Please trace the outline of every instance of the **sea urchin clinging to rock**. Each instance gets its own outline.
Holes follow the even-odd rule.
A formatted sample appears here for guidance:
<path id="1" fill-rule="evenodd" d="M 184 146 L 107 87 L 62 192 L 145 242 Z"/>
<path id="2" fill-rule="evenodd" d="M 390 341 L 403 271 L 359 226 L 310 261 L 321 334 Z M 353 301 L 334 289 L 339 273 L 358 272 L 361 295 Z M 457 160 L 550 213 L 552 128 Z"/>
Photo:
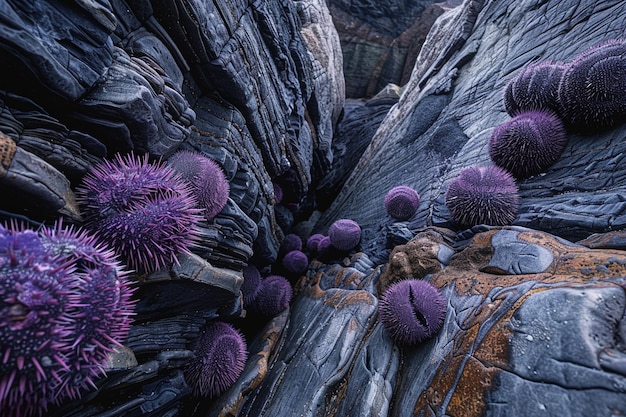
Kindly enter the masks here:
<path id="1" fill-rule="evenodd" d="M 93 167 L 83 179 L 82 183 L 77 189 L 77 198 L 86 219 L 86 227 L 108 242 L 130 267 L 140 272 L 150 272 L 175 262 L 177 253 L 188 252 L 198 237 L 198 223 L 202 218 L 190 186 L 174 170 L 160 163 L 149 163 L 147 157 L 136 157 L 131 154 L 124 157 L 118 154 L 114 161 L 107 160 Z"/>
<path id="2" fill-rule="evenodd" d="M 223 322 L 212 322 L 205 326 L 195 344 L 193 350 L 196 356 L 187 367 L 184 372 L 186 378 L 195 396 L 213 398 L 217 397 L 233 385 L 243 370 L 248 354 L 245 340 L 241 333 L 230 324 Z"/>
<path id="3" fill-rule="evenodd" d="M 341 251 L 348 251 L 354 249 L 359 244 L 361 237 L 361 229 L 358 223 L 350 219 L 339 219 L 332 223 L 328 231 L 328 237 L 330 238 L 330 242 L 332 246 Z"/>
<path id="4" fill-rule="evenodd" d="M 415 345 L 435 335 L 441 328 L 445 317 L 447 305 L 445 299 L 438 290 L 426 281 L 415 279 L 406 279 L 390 285 L 380 299 L 379 308 L 380 320 L 392 339 L 397 343 L 403 345 Z"/>
<path id="5" fill-rule="evenodd" d="M 509 115 L 514 116 L 521 112 L 533 110 L 546 109 L 556 111 L 559 109 L 558 100 L 558 88 L 566 65 L 549 61 L 542 61 L 536 63 L 530 64 L 523 68 L 505 87 L 504 100 L 505 107 Z"/>
<path id="6" fill-rule="evenodd" d="M 445 203 L 451 213 L 453 220 L 461 225 L 470 227 L 478 224 L 495 225 L 508 225 L 514 221 L 519 207 L 519 197 L 518 190 L 512 175 L 503 169 L 496 166 L 474 166 L 463 169 L 449 184 L 445 196 Z"/>
<path id="7" fill-rule="evenodd" d="M 388 214 L 395 219 L 402 221 L 408 219 L 414 215 L 418 208 L 420 201 L 420 195 L 412 188 L 405 185 L 400 185 L 389 190 L 384 199 L 384 204 Z"/>
<path id="8" fill-rule="evenodd" d="M 516 179 L 524 179 L 540 173 L 556 162 L 560 157 L 567 143 L 567 136 L 564 125 L 559 117 L 550 111 L 542 110 L 533 110 L 520 113 L 511 119 L 499 125 L 494 129 L 489 142 L 488 149 L 490 157 L 495 164 L 511 173 Z"/>
<path id="9" fill-rule="evenodd" d="M 40 415 L 49 405 L 80 397 L 83 390 L 94 386 L 94 380 L 103 375 L 102 369 L 114 345 L 119 345 L 128 334 L 134 303 L 130 300 L 131 292 L 126 276 L 110 250 L 105 248 L 91 235 L 75 229 L 62 229 L 60 222 L 57 227 L 39 233 L 20 227 L 7 228 L 0 226 L 0 292 L 0 353 L 3 359 L 0 363 L 0 408 L 4 417 Z"/>

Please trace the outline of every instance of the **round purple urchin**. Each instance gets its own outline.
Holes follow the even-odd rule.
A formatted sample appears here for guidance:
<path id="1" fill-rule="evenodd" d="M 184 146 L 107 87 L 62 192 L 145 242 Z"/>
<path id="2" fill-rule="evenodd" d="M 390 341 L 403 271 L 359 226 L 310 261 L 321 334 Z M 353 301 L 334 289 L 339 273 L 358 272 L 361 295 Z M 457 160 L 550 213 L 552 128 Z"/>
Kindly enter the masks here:
<path id="1" fill-rule="evenodd" d="M 508 171 L 496 166 L 473 166 L 462 170 L 458 176 L 449 183 L 445 196 L 445 203 L 451 213 L 453 220 L 464 226 L 472 226 L 480 224 L 493 225 L 508 225 L 514 221 L 519 207 L 519 199 L 518 190 L 513 177 Z"/>
<path id="2" fill-rule="evenodd" d="M 243 275 L 244 281 L 240 289 L 242 295 L 244 307 L 249 306 L 257 296 L 260 290 L 261 282 L 262 278 L 260 272 L 256 266 L 252 264 L 247 264 L 243 269 Z"/>
<path id="3" fill-rule="evenodd" d="M 421 342 L 435 335 L 441 328 L 445 319 L 447 303 L 445 299 L 438 290 L 426 281 L 415 279 L 407 279 L 395 283 L 388 287 L 380 299 L 379 308 L 379 314 L 380 320 L 390 336 L 396 343 L 410 346 Z"/>
<path id="4" fill-rule="evenodd" d="M 198 224 L 202 219 L 190 186 L 182 177 L 171 168 L 160 163 L 149 164 L 147 156 L 141 158 L 130 154 L 124 157 L 118 154 L 113 161 L 105 161 L 92 168 L 76 191 L 78 200 L 86 220 L 85 227 L 97 234 L 103 240 L 109 243 L 129 266 L 139 272 L 151 272 L 177 261 L 176 255 L 180 252 L 189 252 L 189 248 L 195 244 L 199 235 Z"/>
<path id="5" fill-rule="evenodd" d="M 511 173 L 516 179 L 524 179 L 542 172 L 559 159 L 567 144 L 567 134 L 562 121 L 557 115 L 547 110 L 534 110 L 521 113 L 509 120 L 497 126 L 494 130 L 489 141 L 488 150 L 490 157 L 495 164 Z"/>
<path id="6" fill-rule="evenodd" d="M 420 195 L 411 187 L 404 185 L 400 185 L 389 190 L 384 199 L 384 204 L 388 214 L 395 219 L 402 221 L 407 220 L 414 215 L 418 208 L 420 203 Z"/>
<path id="7" fill-rule="evenodd" d="M 350 219 L 338 219 L 329 227 L 328 234 L 332 246 L 342 251 L 348 251 L 354 249 L 359 244 L 361 237 L 361 229 L 358 223 Z"/>
<path id="8" fill-rule="evenodd" d="M 329 236 L 323 236 L 320 240 L 317 246 L 317 258 L 322 262 L 328 262 L 333 259 L 336 254 L 337 249 L 332 246 L 331 241 Z"/>
<path id="9" fill-rule="evenodd" d="M 212 322 L 204 327 L 193 348 L 195 357 L 184 370 L 185 377 L 192 389 L 193 394 L 198 397 L 215 398 L 222 394 L 236 382 L 244 368 L 248 355 L 246 343 L 242 334 L 230 324 L 222 322 Z"/>
<path id="10" fill-rule="evenodd" d="M 275 316 L 287 308 L 290 304 L 293 292 L 291 285 L 285 277 L 278 275 L 270 275 L 261 280 L 261 287 L 259 293 L 250 306 L 250 310 L 261 315 L 271 317 Z"/>
<path id="11" fill-rule="evenodd" d="M 11 416 L 40 415 L 49 405 L 80 397 L 82 390 L 94 385 L 93 378 L 103 375 L 102 367 L 106 362 L 112 345 L 118 345 L 128 334 L 134 303 L 130 300 L 131 292 L 124 271 L 120 268 L 111 251 L 100 245 L 90 234 L 72 229 L 62 229 L 60 222 L 55 229 L 44 229 L 39 233 L 19 227 L 8 229 L 0 226 L 0 292 L 0 353 L 3 359 L 0 363 L 0 408 Z"/>
<path id="12" fill-rule="evenodd" d="M 543 61 L 527 65 L 506 85 L 504 96 L 504 105 L 509 115 L 514 116 L 521 112 L 525 111 L 543 109 L 549 109 L 556 112 L 559 108 L 558 99 L 558 89 L 563 73 L 565 69 L 565 65 L 549 61 Z"/>
<path id="13" fill-rule="evenodd" d="M 230 189 L 229 183 L 221 167 L 213 160 L 197 152 L 182 150 L 177 152 L 168 159 L 168 165 L 181 174 L 185 180 L 189 181 L 196 196 L 200 207 L 204 208 L 206 218 L 209 220 L 215 217 L 226 205 L 228 200 Z"/>
<path id="14" fill-rule="evenodd" d="M 626 42 L 619 40 L 609 40 L 593 46 L 575 57 L 565 70 L 559 86 L 558 95 L 560 107 L 560 113 L 568 129 L 574 130 L 586 133 L 600 129 L 609 128 L 623 122 L 626 118 L 626 61 Z"/>
<path id="15" fill-rule="evenodd" d="M 299 250 L 294 250 L 287 253 L 282 260 L 282 265 L 285 270 L 292 274 L 299 276 L 305 273 L 308 267 L 308 263 L 309 263 L 307 255 L 303 252 Z"/>
<path id="16" fill-rule="evenodd" d="M 303 244 L 302 239 L 296 234 L 291 233 L 286 235 L 281 242 L 279 249 L 279 257 L 283 256 L 287 253 L 294 250 L 302 250 Z"/>
<path id="17" fill-rule="evenodd" d="M 306 244 L 307 249 L 313 254 L 317 253 L 318 249 L 319 242 L 325 237 L 324 235 L 319 233 L 315 233 L 308 238 Z"/>

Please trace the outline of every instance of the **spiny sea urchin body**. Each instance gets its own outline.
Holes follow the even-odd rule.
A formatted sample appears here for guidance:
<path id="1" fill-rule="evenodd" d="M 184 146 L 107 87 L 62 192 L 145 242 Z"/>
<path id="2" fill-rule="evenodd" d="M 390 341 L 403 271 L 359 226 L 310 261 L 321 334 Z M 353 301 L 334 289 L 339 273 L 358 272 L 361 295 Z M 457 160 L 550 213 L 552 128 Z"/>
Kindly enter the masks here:
<path id="1" fill-rule="evenodd" d="M 130 268 L 140 272 L 151 272 L 177 261 L 176 255 L 180 252 L 189 252 L 189 248 L 197 241 L 199 232 L 198 225 L 202 218 L 190 186 L 180 175 L 167 166 L 160 163 L 149 163 L 147 157 L 136 157 L 132 154 L 122 156 L 118 154 L 114 160 L 102 162 L 94 167 L 84 178 L 82 183 L 76 190 L 78 200 L 86 220 L 86 227 L 112 246 Z"/>
<path id="2" fill-rule="evenodd" d="M 184 371 L 185 377 L 190 385 L 195 396 L 213 398 L 218 397 L 235 383 L 243 370 L 248 356 L 246 342 L 241 333 L 230 324 L 222 322 L 212 322 L 205 326 L 195 344 L 193 350 L 196 356 Z"/>
<path id="3" fill-rule="evenodd" d="M 567 144 L 567 136 L 565 128 L 560 118 L 551 111 L 543 110 L 534 110 L 520 113 L 511 119 L 497 126 L 494 130 L 489 141 L 488 150 L 490 157 L 495 164 L 511 173 L 516 179 L 524 179 L 540 173 L 544 171 L 559 159 Z"/>
<path id="4" fill-rule="evenodd" d="M 4 359 L 0 362 L 0 408 L 7 417 L 39 415 L 50 405 L 79 397 L 82 390 L 94 385 L 94 379 L 102 375 L 102 368 L 113 345 L 119 345 L 128 334 L 133 308 L 130 298 L 131 294 L 125 272 L 120 268 L 111 251 L 100 245 L 90 234 L 72 229 L 63 229 L 60 223 L 55 229 L 45 229 L 40 233 L 20 227 L 7 228 L 0 226 L 0 292 L 0 353 Z"/>
<path id="5" fill-rule="evenodd" d="M 168 160 L 168 165 L 181 174 L 185 180 L 189 181 L 198 201 L 199 206 L 205 210 L 205 215 L 208 220 L 212 219 L 226 206 L 228 199 L 230 190 L 230 186 L 221 167 L 213 160 L 197 152 L 182 150 L 171 156 Z"/>
<path id="6" fill-rule="evenodd" d="M 558 99 L 558 90 L 562 75 L 565 69 L 565 65 L 549 61 L 543 61 L 531 64 L 525 67 L 512 79 L 509 82 L 505 88 L 504 101 L 505 108 L 509 115 L 514 116 L 521 112 L 533 110 L 545 109 L 549 109 L 556 112 L 559 108 Z"/>
<path id="7" fill-rule="evenodd" d="M 441 328 L 445 318 L 447 302 L 438 290 L 426 281 L 414 279 L 407 279 L 395 283 L 388 287 L 382 296 L 379 305 L 379 315 L 381 322 L 390 336 L 396 343 L 409 346 L 414 345 L 434 336 Z"/>
<path id="8" fill-rule="evenodd" d="M 308 238 L 306 244 L 307 249 L 313 254 L 317 253 L 318 249 L 319 242 L 324 238 L 324 235 L 319 233 L 315 233 Z"/>
<path id="9" fill-rule="evenodd" d="M 253 301 L 257 296 L 260 290 L 261 282 L 262 278 L 260 272 L 256 266 L 252 264 L 247 264 L 243 269 L 243 273 L 244 281 L 242 285 L 240 290 L 242 294 L 243 301 L 244 307 L 248 307 Z"/>
<path id="10" fill-rule="evenodd" d="M 417 191 L 410 187 L 405 185 L 400 185 L 389 190 L 385 196 L 384 200 L 384 204 L 388 214 L 395 219 L 402 221 L 407 220 L 413 216 L 419 207 L 420 200 L 420 196 Z"/>
<path id="11" fill-rule="evenodd" d="M 472 166 L 462 170 L 457 177 L 449 183 L 445 196 L 445 203 L 451 213 L 453 220 L 463 226 L 469 227 L 480 224 L 499 226 L 511 224 L 515 220 L 519 206 L 519 197 L 518 190 L 513 177 L 508 171 L 496 166 Z"/>
<path id="12" fill-rule="evenodd" d="M 609 40 L 593 46 L 575 57 L 565 70 L 559 86 L 558 95 L 560 107 L 560 113 L 568 129 L 585 133 L 612 127 L 626 120 L 626 63 L 626 42 L 619 40 Z"/>
<path id="13" fill-rule="evenodd" d="M 302 250 L 303 244 L 302 239 L 298 235 L 291 233 L 285 235 L 280 245 L 278 257 L 281 258 L 286 254 L 294 250 L 298 250 L 298 251 Z"/>
<path id="14" fill-rule="evenodd" d="M 308 267 L 308 258 L 306 254 L 299 250 L 294 250 L 287 253 L 282 260 L 282 265 L 285 270 L 294 275 L 299 276 L 305 273 Z"/>
<path id="15" fill-rule="evenodd" d="M 319 261 L 324 262 L 329 262 L 336 255 L 337 249 L 334 248 L 331 243 L 330 237 L 326 236 L 323 236 L 318 243 L 317 248 L 317 257 Z"/>
<path id="16" fill-rule="evenodd" d="M 292 299 L 293 291 L 290 283 L 285 277 L 278 275 L 270 275 L 261 280 L 261 287 L 259 293 L 250 306 L 250 310 L 263 316 L 272 317 L 277 315 L 288 307 Z"/>
<path id="17" fill-rule="evenodd" d="M 332 223 L 328 230 L 328 234 L 332 246 L 342 251 L 349 251 L 355 248 L 359 244 L 361 237 L 361 229 L 358 223 L 350 219 L 340 219 Z"/>

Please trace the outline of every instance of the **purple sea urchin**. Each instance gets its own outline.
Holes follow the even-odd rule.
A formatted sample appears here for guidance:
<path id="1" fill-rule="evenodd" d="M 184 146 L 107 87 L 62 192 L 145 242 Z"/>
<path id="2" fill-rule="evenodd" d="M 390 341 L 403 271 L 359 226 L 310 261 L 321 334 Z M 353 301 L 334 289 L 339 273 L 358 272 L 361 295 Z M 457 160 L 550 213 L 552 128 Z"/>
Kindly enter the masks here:
<path id="1" fill-rule="evenodd" d="M 317 248 L 317 258 L 322 262 L 327 262 L 331 260 L 335 255 L 336 249 L 332 246 L 330 238 L 327 236 L 323 236 L 318 243 Z"/>
<path id="2" fill-rule="evenodd" d="M 445 196 L 445 203 L 455 221 L 464 226 L 472 226 L 480 224 L 493 225 L 508 225 L 514 221 L 519 207 L 519 199 L 518 190 L 513 177 L 509 172 L 496 166 L 473 166 L 462 170 L 458 176 L 449 183 Z"/>
<path id="3" fill-rule="evenodd" d="M 261 287 L 259 293 L 250 307 L 253 312 L 258 313 L 264 316 L 271 317 L 275 316 L 287 308 L 290 304 L 293 292 L 291 285 L 285 277 L 278 275 L 270 275 L 261 280 Z"/>
<path id="4" fill-rule="evenodd" d="M 223 322 L 212 322 L 204 327 L 193 348 L 196 358 L 188 365 L 184 371 L 185 376 L 192 389 L 193 394 L 198 397 L 215 398 L 223 393 L 235 383 L 243 370 L 248 356 L 246 343 L 242 334 L 231 325 Z"/>
<path id="5" fill-rule="evenodd" d="M 279 250 L 279 258 L 282 258 L 285 254 L 294 250 L 298 250 L 298 251 L 302 250 L 303 244 L 302 239 L 298 235 L 290 233 L 290 234 L 285 235 L 280 245 Z"/>
<path id="6" fill-rule="evenodd" d="M 359 244 L 361 236 L 361 229 L 358 223 L 350 219 L 338 219 L 329 228 L 328 234 L 332 246 L 342 251 L 348 251 L 354 249 Z"/>
<path id="7" fill-rule="evenodd" d="M 294 275 L 299 276 L 305 273 L 307 269 L 309 263 L 308 258 L 306 254 L 299 250 L 294 250 L 287 253 L 284 257 L 282 261 L 282 265 L 285 270 Z"/>
<path id="8" fill-rule="evenodd" d="M 242 294 L 244 307 L 248 307 L 253 301 L 259 293 L 262 279 L 261 274 L 257 267 L 252 264 L 248 264 L 243 269 L 243 273 L 244 281 L 240 289 Z"/>
<path id="9" fill-rule="evenodd" d="M 113 345 L 119 345 L 128 334 L 134 303 L 130 300 L 131 292 L 125 272 L 120 268 L 111 251 L 105 248 L 91 235 L 71 228 L 63 229 L 60 222 L 55 229 L 43 229 L 41 233 L 15 227 L 8 229 L 0 226 L 0 292 L 0 353 L 4 359 L 0 362 L 0 407 L 7 416 L 24 416 L 41 414 L 48 405 L 79 397 L 84 389 L 94 385 L 93 379 L 103 374 L 102 368 Z"/>
<path id="10" fill-rule="evenodd" d="M 230 187 L 222 169 L 215 161 L 197 152 L 183 150 L 177 152 L 168 159 L 168 165 L 181 174 L 185 180 L 191 183 L 194 192 L 197 198 L 199 206 L 205 210 L 205 216 L 209 220 L 215 217 L 226 205 L 229 197 Z"/>
<path id="11" fill-rule="evenodd" d="M 514 116 L 521 112 L 530 110 L 549 109 L 556 112 L 559 108 L 558 101 L 558 89 L 563 73 L 565 69 L 565 65 L 548 61 L 542 61 L 536 63 L 530 64 L 525 67 L 512 79 L 509 82 L 505 88 L 504 101 L 505 108 L 509 115 Z"/>
<path id="12" fill-rule="evenodd" d="M 411 187 L 404 185 L 400 185 L 389 190 L 384 199 L 384 204 L 388 214 L 395 219 L 402 221 L 407 220 L 415 214 L 419 206 L 420 200 L 419 194 Z"/>
<path id="13" fill-rule="evenodd" d="M 491 136 L 488 148 L 490 157 L 496 165 L 508 171 L 518 179 L 524 179 L 542 172 L 557 161 L 565 148 L 567 141 L 567 136 L 564 125 L 559 117 L 550 111 L 542 110 L 534 110 L 520 113 L 508 121 L 497 126 Z"/>
<path id="14" fill-rule="evenodd" d="M 446 301 L 439 291 L 426 281 L 414 279 L 407 279 L 395 283 L 388 287 L 382 296 L 379 305 L 379 314 L 381 322 L 391 337 L 396 343 L 404 345 L 415 345 L 433 336 L 441 329 L 446 313 Z"/>
<path id="15" fill-rule="evenodd" d="M 626 117 L 626 60 L 626 42 L 619 40 L 609 40 L 591 47 L 577 56 L 566 68 L 560 83 L 558 93 L 561 114 L 568 129 L 589 132 L 595 129 L 609 128 L 623 122 Z"/>
<path id="16" fill-rule="evenodd" d="M 324 234 L 315 233 L 308 238 L 306 244 L 307 249 L 313 254 L 317 253 L 318 249 L 319 242 L 324 238 Z"/>
<path id="17" fill-rule="evenodd" d="M 84 178 L 82 183 L 77 189 L 77 197 L 86 219 L 86 227 L 95 232 L 104 240 L 110 243 L 116 251 L 130 267 L 140 272 L 148 272 L 156 270 L 176 261 L 176 254 L 180 252 L 188 252 L 190 247 L 197 241 L 199 231 L 197 226 L 201 216 L 189 184 L 170 168 L 160 163 L 150 164 L 147 157 L 141 158 L 130 154 L 125 157 L 119 155 L 112 161 L 106 161 L 95 166 Z"/>

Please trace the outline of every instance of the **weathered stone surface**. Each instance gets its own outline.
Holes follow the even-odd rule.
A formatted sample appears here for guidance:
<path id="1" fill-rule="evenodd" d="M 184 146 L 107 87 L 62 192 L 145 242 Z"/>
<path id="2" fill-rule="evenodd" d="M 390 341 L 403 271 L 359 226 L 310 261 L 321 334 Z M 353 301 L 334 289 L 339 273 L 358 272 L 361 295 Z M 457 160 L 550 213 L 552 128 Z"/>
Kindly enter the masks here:
<path id="1" fill-rule="evenodd" d="M 417 61 L 413 74 L 398 104 L 392 108 L 334 203 L 320 218 L 316 229 L 323 230 L 339 217 L 353 218 L 364 228 L 376 229 L 386 213 L 382 201 L 386 192 L 400 181 L 416 189 L 423 199 L 418 212 L 407 224 L 413 230 L 429 225 L 455 228 L 443 199 L 448 182 L 462 169 L 472 165 L 490 164 L 487 142 L 494 127 L 509 119 L 502 101 L 504 86 L 523 67 L 531 62 L 546 60 L 567 62 L 591 45 L 606 39 L 618 37 L 623 33 L 622 17 L 626 15 L 626 5 L 613 1 L 597 8 L 595 2 L 579 1 L 579 7 L 563 10 L 558 3 L 501 2 L 465 1 L 463 5 L 444 14 L 433 27 Z M 623 140 L 626 124 L 611 130 L 588 135 L 569 134 L 569 143 L 559 161 L 541 174 L 519 182 L 521 205 L 515 224 L 551 232 L 574 242 L 592 234 L 623 228 L 626 221 L 623 208 L 624 174 L 620 160 L 626 144 Z"/>

